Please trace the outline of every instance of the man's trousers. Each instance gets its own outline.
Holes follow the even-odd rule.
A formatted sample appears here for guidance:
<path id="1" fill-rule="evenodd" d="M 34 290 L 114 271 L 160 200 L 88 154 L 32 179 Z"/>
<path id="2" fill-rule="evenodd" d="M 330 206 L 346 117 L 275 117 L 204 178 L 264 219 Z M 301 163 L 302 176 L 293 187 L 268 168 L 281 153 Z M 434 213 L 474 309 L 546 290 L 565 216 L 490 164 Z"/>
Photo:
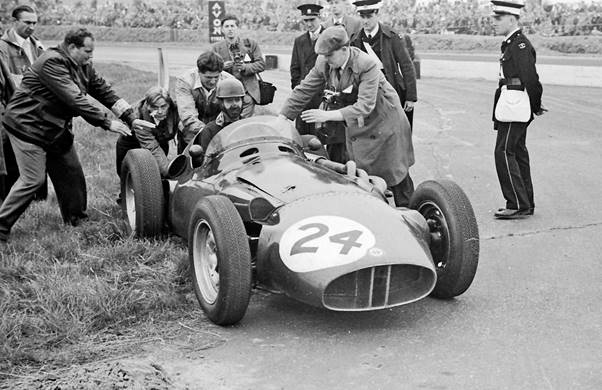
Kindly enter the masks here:
<path id="1" fill-rule="evenodd" d="M 530 171 L 529 155 L 526 145 L 526 138 L 527 128 L 529 123 L 515 122 L 505 123 L 497 122 L 497 137 L 494 155 L 495 159 L 496 169 L 503 195 L 506 201 L 506 209 L 527 210 L 534 207 L 534 202 L 533 189 Z"/>
<path id="2" fill-rule="evenodd" d="M 73 145 L 65 152 L 60 154 L 47 152 L 41 147 L 21 140 L 9 133 L 9 137 L 19 169 L 20 175 L 0 207 L 0 239 L 6 240 L 13 226 L 32 201 L 37 190 L 45 181 L 47 171 L 54 186 L 63 220 L 74 225 L 78 224 L 80 219 L 86 218 L 87 196 L 85 178 L 79 159 Z"/>

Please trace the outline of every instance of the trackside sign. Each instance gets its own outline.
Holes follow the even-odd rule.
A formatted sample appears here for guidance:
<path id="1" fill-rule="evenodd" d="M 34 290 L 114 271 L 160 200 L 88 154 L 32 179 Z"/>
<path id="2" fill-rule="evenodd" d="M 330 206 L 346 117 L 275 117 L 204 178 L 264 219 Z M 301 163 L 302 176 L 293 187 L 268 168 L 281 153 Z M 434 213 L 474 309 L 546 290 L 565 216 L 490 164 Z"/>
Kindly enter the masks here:
<path id="1" fill-rule="evenodd" d="M 209 39 L 210 43 L 214 43 L 223 39 L 223 34 L 221 28 L 221 20 L 225 14 L 225 1 L 208 1 L 208 10 L 209 32 Z"/>

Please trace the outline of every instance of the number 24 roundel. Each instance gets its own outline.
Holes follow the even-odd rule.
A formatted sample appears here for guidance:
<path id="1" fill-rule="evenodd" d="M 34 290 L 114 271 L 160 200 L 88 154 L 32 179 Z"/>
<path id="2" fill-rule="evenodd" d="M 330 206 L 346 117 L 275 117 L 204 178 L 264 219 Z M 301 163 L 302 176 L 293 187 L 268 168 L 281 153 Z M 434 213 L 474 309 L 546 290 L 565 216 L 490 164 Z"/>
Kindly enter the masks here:
<path id="1" fill-rule="evenodd" d="M 367 251 L 375 245 L 375 238 L 373 233 L 360 223 L 346 218 L 335 216 L 316 216 L 301 220 L 288 228 L 284 233 L 280 241 L 279 254 L 284 264 L 294 272 L 307 272 L 334 267 L 354 262 L 366 255 Z"/>

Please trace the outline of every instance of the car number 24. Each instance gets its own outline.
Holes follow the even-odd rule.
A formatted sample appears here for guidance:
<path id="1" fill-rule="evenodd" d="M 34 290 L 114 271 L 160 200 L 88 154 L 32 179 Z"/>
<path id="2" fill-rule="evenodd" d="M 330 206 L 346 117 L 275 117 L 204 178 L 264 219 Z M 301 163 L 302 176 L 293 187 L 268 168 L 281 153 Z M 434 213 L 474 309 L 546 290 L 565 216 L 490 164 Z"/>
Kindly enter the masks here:
<path id="1" fill-rule="evenodd" d="M 365 256 L 369 249 L 373 248 L 375 244 L 375 236 L 370 230 L 360 223 L 346 218 L 335 216 L 314 216 L 297 222 L 289 227 L 284 233 L 280 241 L 279 254 L 284 264 L 294 272 L 307 272 L 334 267 L 354 262 Z"/>

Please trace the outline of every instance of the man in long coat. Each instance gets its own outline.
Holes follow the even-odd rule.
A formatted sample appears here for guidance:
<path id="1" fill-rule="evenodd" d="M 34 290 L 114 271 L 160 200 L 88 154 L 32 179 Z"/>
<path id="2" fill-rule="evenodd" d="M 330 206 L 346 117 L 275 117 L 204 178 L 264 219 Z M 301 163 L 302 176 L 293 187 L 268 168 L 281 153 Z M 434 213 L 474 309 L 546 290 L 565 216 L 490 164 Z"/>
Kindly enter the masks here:
<path id="1" fill-rule="evenodd" d="M 407 206 L 413 190 L 408 168 L 414 163 L 414 154 L 409 123 L 404 113 L 396 92 L 386 80 L 375 60 L 357 48 L 349 46 L 349 37 L 343 28 L 336 26 L 327 29 L 321 34 L 316 43 L 316 51 L 319 55 L 314 67 L 297 88 L 294 89 L 281 110 L 281 115 L 292 120 L 302 111 L 307 103 L 325 84 L 333 89 L 335 95 L 343 104 L 342 108 L 329 111 L 314 109 L 304 111 L 301 115 L 304 120 L 310 123 L 332 121 L 343 121 L 346 126 L 346 144 L 350 159 L 356 161 L 358 168 L 364 169 L 370 174 L 382 177 L 392 191 L 397 206 Z"/>
<path id="2" fill-rule="evenodd" d="M 303 25 L 307 31 L 294 40 L 290 67 L 291 87 L 293 89 L 298 85 L 314 66 L 317 58 L 314 48 L 315 43 L 319 35 L 324 29 L 320 22 L 320 11 L 323 7 L 316 4 L 304 4 L 297 7 L 301 12 Z M 297 129 L 301 135 L 309 134 L 315 135 L 315 125 L 305 122 L 298 116 L 295 122 Z M 322 94 L 318 92 L 307 105 L 304 109 L 318 108 L 322 99 Z"/>
<path id="3" fill-rule="evenodd" d="M 416 74 L 413 62 L 403 39 L 393 30 L 379 21 L 379 11 L 381 4 L 381 0 L 360 0 L 353 3 L 357 7 L 357 11 L 361 18 L 363 27 L 350 44 L 359 48 L 363 51 L 376 57 L 382 64 L 382 69 L 388 82 L 393 86 L 397 93 L 411 126 L 413 125 L 414 104 L 417 100 Z"/>

